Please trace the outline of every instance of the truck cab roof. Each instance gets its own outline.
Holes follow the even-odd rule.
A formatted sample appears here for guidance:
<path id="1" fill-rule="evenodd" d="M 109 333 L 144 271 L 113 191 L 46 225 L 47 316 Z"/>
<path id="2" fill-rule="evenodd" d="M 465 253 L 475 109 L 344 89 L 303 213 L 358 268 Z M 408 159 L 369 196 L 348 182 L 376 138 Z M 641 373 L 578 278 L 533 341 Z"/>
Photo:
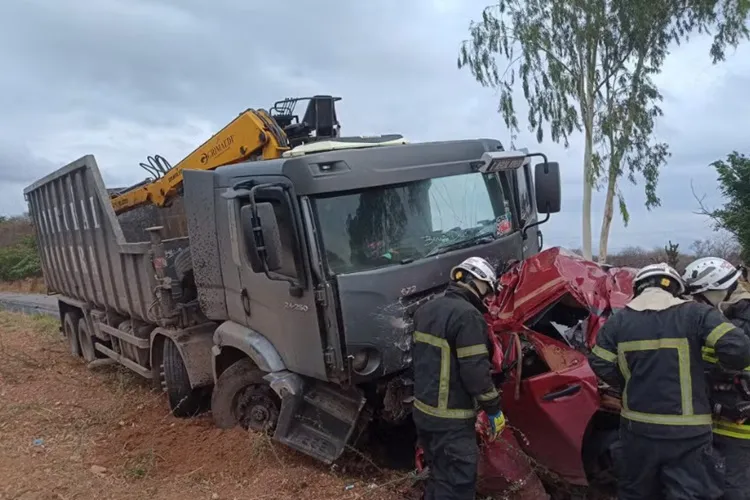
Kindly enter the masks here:
<path id="1" fill-rule="evenodd" d="M 264 176 L 284 176 L 291 180 L 297 195 L 316 195 L 360 189 L 376 186 L 409 182 L 424 179 L 475 172 L 484 152 L 503 151 L 502 143 L 493 139 L 471 139 L 463 140 L 398 144 L 394 145 L 385 142 L 375 147 L 361 147 L 355 143 L 355 147 L 316 152 L 311 148 L 311 153 L 270 160 L 240 163 L 212 171 L 215 187 L 230 187 L 251 177 Z M 192 172 L 184 171 L 185 179 L 189 183 Z"/>

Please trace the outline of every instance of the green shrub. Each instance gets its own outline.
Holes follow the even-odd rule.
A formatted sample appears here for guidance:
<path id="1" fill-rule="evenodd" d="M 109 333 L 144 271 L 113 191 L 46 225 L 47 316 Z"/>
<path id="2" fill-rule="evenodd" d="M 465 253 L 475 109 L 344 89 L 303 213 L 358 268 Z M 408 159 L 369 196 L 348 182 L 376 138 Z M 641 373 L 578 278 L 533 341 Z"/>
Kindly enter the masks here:
<path id="1" fill-rule="evenodd" d="M 0 248 L 0 281 L 11 281 L 41 276 L 41 265 L 35 238 L 32 236 L 25 236 L 18 243 Z"/>

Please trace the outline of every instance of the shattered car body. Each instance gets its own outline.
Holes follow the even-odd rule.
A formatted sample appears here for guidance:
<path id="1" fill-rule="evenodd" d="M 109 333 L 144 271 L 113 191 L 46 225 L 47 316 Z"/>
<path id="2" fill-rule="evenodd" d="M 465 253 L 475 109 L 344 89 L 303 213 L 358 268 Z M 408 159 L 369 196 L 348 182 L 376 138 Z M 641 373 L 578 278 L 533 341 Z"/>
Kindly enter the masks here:
<path id="1" fill-rule="evenodd" d="M 493 358 L 496 382 L 502 391 L 504 411 L 508 419 L 508 426 L 501 439 L 493 443 L 487 437 L 485 415 L 478 418 L 477 427 L 481 453 L 478 487 L 483 494 L 513 494 L 513 498 L 534 499 L 547 497 L 540 481 L 560 483 L 574 488 L 599 487 L 605 490 L 614 482 L 612 454 L 617 442 L 619 395 L 600 385 L 585 357 L 595 342 L 598 329 L 613 311 L 623 307 L 631 298 L 635 270 L 628 268 L 605 268 L 561 248 L 551 248 L 523 261 L 509 264 L 500 279 L 503 289 L 491 305 L 487 318 L 490 336 L 495 347 Z"/>

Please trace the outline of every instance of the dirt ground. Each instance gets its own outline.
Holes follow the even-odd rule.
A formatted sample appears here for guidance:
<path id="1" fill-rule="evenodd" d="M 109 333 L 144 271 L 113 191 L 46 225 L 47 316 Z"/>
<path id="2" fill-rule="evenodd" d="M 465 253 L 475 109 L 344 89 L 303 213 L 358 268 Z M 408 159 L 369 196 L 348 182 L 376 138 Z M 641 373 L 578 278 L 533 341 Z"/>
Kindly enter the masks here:
<path id="1" fill-rule="evenodd" d="M 410 475 L 382 470 L 355 456 L 334 467 L 326 467 L 271 441 L 268 437 L 239 430 L 223 431 L 214 427 L 209 416 L 186 420 L 174 418 L 169 414 L 163 394 L 153 391 L 136 376 L 116 367 L 103 367 L 91 370 L 69 355 L 58 331 L 57 322 L 49 318 L 0 312 L 0 500 L 149 499 L 159 500 L 210 499 L 274 500 L 279 499 L 356 499 L 389 500 L 412 496 Z"/>

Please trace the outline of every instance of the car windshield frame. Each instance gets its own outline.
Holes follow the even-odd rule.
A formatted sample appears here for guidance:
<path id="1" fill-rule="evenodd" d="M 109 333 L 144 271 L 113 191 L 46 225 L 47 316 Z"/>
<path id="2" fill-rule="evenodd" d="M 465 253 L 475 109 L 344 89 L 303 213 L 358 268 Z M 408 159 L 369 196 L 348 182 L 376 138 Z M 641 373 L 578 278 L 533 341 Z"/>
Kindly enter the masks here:
<path id="1" fill-rule="evenodd" d="M 379 186 L 322 195 L 311 198 L 322 256 L 330 274 L 349 274 L 409 263 L 451 251 L 481 245 L 503 237 L 517 229 L 511 184 L 504 172 L 484 174 L 477 171 L 449 176 L 437 177 L 403 183 Z"/>

